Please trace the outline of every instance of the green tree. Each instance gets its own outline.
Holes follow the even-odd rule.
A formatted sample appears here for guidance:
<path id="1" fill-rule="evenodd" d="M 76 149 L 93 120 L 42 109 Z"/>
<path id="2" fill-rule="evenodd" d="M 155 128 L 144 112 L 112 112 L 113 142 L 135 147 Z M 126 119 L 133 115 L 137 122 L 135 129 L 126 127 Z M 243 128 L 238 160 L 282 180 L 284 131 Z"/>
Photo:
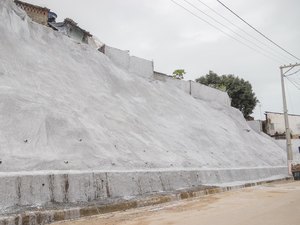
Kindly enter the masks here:
<path id="1" fill-rule="evenodd" d="M 224 91 L 226 91 L 231 99 L 231 105 L 234 107 L 239 109 L 243 114 L 245 118 L 248 118 L 252 113 L 258 102 L 258 101 L 252 89 L 252 85 L 247 81 L 233 75 L 225 75 L 219 76 L 212 71 L 208 71 L 210 73 L 197 79 L 196 78 L 196 82 Z"/>
<path id="2" fill-rule="evenodd" d="M 183 78 L 184 80 L 184 76 L 186 73 L 184 69 L 178 69 L 174 71 L 173 74 L 173 78 L 182 80 Z"/>

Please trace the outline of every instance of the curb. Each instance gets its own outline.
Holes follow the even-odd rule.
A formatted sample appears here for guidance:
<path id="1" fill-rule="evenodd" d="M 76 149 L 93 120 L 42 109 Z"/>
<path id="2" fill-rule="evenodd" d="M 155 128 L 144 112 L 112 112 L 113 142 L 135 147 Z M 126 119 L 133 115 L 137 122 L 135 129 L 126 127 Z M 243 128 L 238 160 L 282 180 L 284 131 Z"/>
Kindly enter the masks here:
<path id="1" fill-rule="evenodd" d="M 114 212 L 154 205 L 175 201 L 193 198 L 219 193 L 251 187 L 266 184 L 283 181 L 290 181 L 294 179 L 291 177 L 286 178 L 274 180 L 249 183 L 242 185 L 231 186 L 225 187 L 210 187 L 204 186 L 187 190 L 182 190 L 171 193 L 166 193 L 158 194 L 146 197 L 140 199 L 128 200 L 120 200 L 122 201 L 106 204 L 100 203 L 96 203 L 93 205 L 78 207 L 74 207 L 67 209 L 52 209 L 50 210 L 44 209 L 33 211 L 27 211 L 20 213 L 7 216 L 0 217 L 0 225 L 42 225 L 67 220 L 72 220 L 81 218 L 91 216 Z"/>

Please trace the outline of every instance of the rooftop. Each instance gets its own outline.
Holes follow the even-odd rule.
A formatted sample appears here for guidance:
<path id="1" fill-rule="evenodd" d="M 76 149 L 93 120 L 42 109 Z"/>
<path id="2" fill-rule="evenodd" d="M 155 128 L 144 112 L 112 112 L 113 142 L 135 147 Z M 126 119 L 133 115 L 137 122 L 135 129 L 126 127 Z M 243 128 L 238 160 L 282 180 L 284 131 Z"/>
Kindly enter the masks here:
<path id="1" fill-rule="evenodd" d="M 18 0 L 14 0 L 15 3 L 18 4 L 27 6 L 32 7 L 43 10 L 48 11 L 50 11 L 50 9 L 47 9 L 49 8 L 39 6 L 24 2 Z"/>
<path id="2" fill-rule="evenodd" d="M 87 35 L 91 37 L 94 35 L 91 34 L 87 31 L 78 26 L 78 24 L 73 20 L 69 18 L 67 18 L 63 21 L 66 23 L 68 23 L 77 28 L 81 30 Z"/>
<path id="3" fill-rule="evenodd" d="M 265 111 L 265 114 L 279 114 L 283 115 L 285 113 L 277 112 Z M 290 116 L 300 116 L 300 115 L 296 114 L 287 114 Z"/>

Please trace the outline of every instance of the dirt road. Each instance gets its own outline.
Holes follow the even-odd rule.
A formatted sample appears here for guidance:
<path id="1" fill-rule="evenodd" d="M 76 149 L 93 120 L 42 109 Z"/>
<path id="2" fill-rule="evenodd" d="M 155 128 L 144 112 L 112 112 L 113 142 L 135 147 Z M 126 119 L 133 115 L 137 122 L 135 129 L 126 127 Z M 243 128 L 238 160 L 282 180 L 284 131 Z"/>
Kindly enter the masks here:
<path id="1" fill-rule="evenodd" d="M 113 213 L 70 222 L 60 223 L 62 225 L 183 225 L 254 225 L 300 225 L 300 182 L 290 182 L 288 183 L 281 183 L 259 186 L 236 191 L 212 195 L 196 199 L 166 204 L 158 206 L 131 210 L 124 212 Z"/>

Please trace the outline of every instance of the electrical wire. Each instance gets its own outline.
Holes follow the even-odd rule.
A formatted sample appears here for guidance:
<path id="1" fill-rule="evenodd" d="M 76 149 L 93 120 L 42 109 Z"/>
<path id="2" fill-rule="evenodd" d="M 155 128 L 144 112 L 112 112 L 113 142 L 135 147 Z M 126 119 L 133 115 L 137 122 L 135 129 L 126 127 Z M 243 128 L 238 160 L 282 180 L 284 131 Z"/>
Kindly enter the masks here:
<path id="1" fill-rule="evenodd" d="M 285 75 L 286 77 L 294 75 L 298 73 L 299 71 L 300 73 L 300 69 L 295 72 L 291 73 L 287 75 Z"/>
<path id="2" fill-rule="evenodd" d="M 286 88 L 288 100 L 289 105 L 292 111 L 294 112 L 294 106 L 291 96 L 289 88 Z"/>
<path id="3" fill-rule="evenodd" d="M 300 82 L 294 78 L 293 82 L 294 80 L 294 84 L 295 83 L 300 86 Z"/>
<path id="4" fill-rule="evenodd" d="M 268 48 L 276 54 L 281 56 L 282 58 L 281 53 L 280 53 L 262 41 L 257 38 L 253 35 L 243 29 L 228 19 L 220 13 L 211 7 L 207 4 L 200 0 L 196 0 L 200 3 L 209 9 L 217 15 L 222 18 L 236 28 L 240 31 L 247 35 L 247 36 L 252 38 L 254 40 L 258 42 L 262 45 Z M 286 56 L 285 57 L 286 59 L 291 60 L 291 59 Z"/>
<path id="5" fill-rule="evenodd" d="M 258 33 L 273 44 L 288 54 L 294 58 L 298 60 L 300 60 L 300 58 L 299 58 L 282 47 L 278 44 L 273 41 L 257 29 L 253 26 L 250 24 L 236 13 L 223 3 L 219 0 L 216 1 L 218 2 L 229 11 L 242 21 Z"/>
<path id="6" fill-rule="evenodd" d="M 286 73 L 292 70 L 295 66 L 295 65 L 293 66 L 288 70 L 284 73 L 284 75 L 289 81 L 290 82 L 299 89 L 298 86 L 300 87 L 300 79 L 299 75 L 295 77 L 297 78 L 297 81 L 293 80 L 291 80 L 291 76 L 292 76 L 300 72 L 300 69 L 299 69 L 296 71 L 292 73 L 286 75 Z M 299 79 L 299 83 L 298 81 Z"/>
<path id="7" fill-rule="evenodd" d="M 296 75 L 296 77 L 300 85 L 300 75 L 298 75 L 300 74 Z"/>
<path id="8" fill-rule="evenodd" d="M 268 58 L 278 62 L 281 63 L 279 60 L 268 55 L 263 52 L 259 51 L 256 49 L 252 47 L 240 40 L 229 34 L 213 24 L 206 20 L 202 18 L 198 15 L 193 12 L 177 2 L 173 0 L 169 0 L 178 6 L 182 8 L 189 13 L 202 21 L 213 27 L 227 36 L 233 39 L 243 45 L 253 50 L 254 51 L 259 53 L 263 55 Z"/>
<path id="9" fill-rule="evenodd" d="M 285 72 L 284 72 L 283 76 L 284 75 L 293 69 L 296 65 L 294 65 L 291 67 Z"/>
<path id="10" fill-rule="evenodd" d="M 293 81 L 288 77 L 286 77 L 288 81 L 294 85 L 299 91 L 300 89 L 300 84 L 298 87 L 297 83 L 296 83 Z"/>
<path id="11" fill-rule="evenodd" d="M 189 5 L 193 7 L 195 9 L 203 14 L 215 22 L 223 27 L 224 27 L 233 33 L 238 36 L 242 39 L 250 43 L 260 49 L 261 47 L 252 41 L 246 38 L 237 32 L 235 31 L 231 28 L 223 23 L 219 22 L 219 21 L 202 10 L 200 9 L 196 6 L 190 2 L 186 0 L 182 0 L 185 2 Z M 282 57 L 280 55 L 280 57 L 276 55 L 270 51 L 264 50 L 274 57 L 278 58 L 278 59 Z M 286 60 L 283 58 L 279 60 Z"/>

